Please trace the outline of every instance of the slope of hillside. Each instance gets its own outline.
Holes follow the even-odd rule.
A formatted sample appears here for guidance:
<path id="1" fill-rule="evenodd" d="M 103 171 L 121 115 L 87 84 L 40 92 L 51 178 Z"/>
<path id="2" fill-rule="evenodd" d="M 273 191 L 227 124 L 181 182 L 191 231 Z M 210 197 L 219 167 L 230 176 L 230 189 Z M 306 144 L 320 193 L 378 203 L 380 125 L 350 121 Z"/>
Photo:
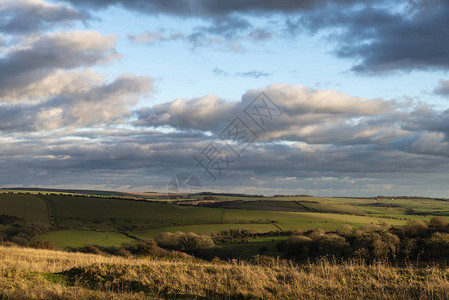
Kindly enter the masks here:
<path id="1" fill-rule="evenodd" d="M 103 299 L 184 298 L 244 298 L 289 299 L 309 298 L 320 299 L 328 298 L 341 299 L 347 298 L 383 299 L 391 298 L 404 299 L 426 298 L 445 299 L 449 298 L 449 269 L 436 267 L 418 268 L 412 266 L 400 268 L 379 264 L 369 265 L 353 262 L 338 264 L 326 261 L 300 266 L 285 262 L 267 259 L 263 257 L 253 264 L 232 262 L 228 263 L 221 262 L 213 263 L 194 260 L 160 260 L 141 258 L 130 259 L 118 257 L 24 248 L 6 247 L 0 246 L 0 298 L 17 299 L 53 299 L 57 298 L 74 299 L 88 298 Z"/>

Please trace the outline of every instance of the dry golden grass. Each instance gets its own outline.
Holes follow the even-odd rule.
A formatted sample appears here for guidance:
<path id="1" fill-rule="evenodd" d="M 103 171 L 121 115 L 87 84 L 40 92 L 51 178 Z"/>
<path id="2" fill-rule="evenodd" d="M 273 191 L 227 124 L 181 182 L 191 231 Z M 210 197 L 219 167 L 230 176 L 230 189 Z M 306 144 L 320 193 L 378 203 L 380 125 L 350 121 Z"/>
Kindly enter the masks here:
<path id="1" fill-rule="evenodd" d="M 41 275 L 28 272 L 1 268 L 0 271 L 0 298 L 3 299 L 146 299 L 151 298 L 141 293 L 117 293 L 109 291 L 93 290 L 84 287 L 72 286 L 67 286 L 60 284 L 50 282 L 44 279 Z"/>
<path id="2" fill-rule="evenodd" d="M 124 265 L 163 264 L 167 264 L 170 262 L 164 261 L 156 261 L 147 259 L 125 258 L 117 256 L 106 256 L 91 254 L 60 251 L 39 249 L 28 248 L 6 247 L 0 246 L 0 268 L 15 268 L 19 270 L 25 270 L 35 272 L 42 272 L 55 273 L 64 271 L 74 267 L 88 266 L 97 263 Z"/>
<path id="3" fill-rule="evenodd" d="M 269 261 L 263 264 L 235 263 L 212 263 L 188 260 L 184 261 L 166 261 L 146 259 L 134 259 L 57 251 L 21 248 L 0 247 L 0 298 L 27 299 L 139 299 L 175 297 L 194 298 L 227 298 L 305 299 L 449 299 L 449 269 L 434 267 L 418 268 L 411 266 L 404 268 L 391 267 L 380 263 L 371 265 L 354 262 L 348 262 L 340 264 L 326 261 L 300 266 L 281 261 Z M 63 275 L 47 274 L 63 272 Z"/>

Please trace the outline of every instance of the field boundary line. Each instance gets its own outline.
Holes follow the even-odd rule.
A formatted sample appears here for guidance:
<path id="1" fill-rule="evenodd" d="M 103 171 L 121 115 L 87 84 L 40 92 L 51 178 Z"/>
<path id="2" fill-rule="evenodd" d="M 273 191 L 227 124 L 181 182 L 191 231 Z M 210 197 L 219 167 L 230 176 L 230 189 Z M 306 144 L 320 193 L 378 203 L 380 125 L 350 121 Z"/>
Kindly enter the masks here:
<path id="1" fill-rule="evenodd" d="M 304 205 L 298 201 L 294 201 L 294 203 L 295 203 L 306 210 L 309 212 L 320 212 L 319 210 L 313 209 Z"/>
<path id="2" fill-rule="evenodd" d="M 279 225 L 274 222 L 272 223 L 273 225 L 274 226 L 282 232 L 284 232 L 284 231 Z"/>
<path id="3" fill-rule="evenodd" d="M 44 202 L 46 206 L 50 225 L 53 226 L 58 227 L 58 226 L 55 215 L 53 206 L 49 199 L 47 199 L 44 197 L 40 197 L 40 195 L 36 195 L 36 197 Z"/>

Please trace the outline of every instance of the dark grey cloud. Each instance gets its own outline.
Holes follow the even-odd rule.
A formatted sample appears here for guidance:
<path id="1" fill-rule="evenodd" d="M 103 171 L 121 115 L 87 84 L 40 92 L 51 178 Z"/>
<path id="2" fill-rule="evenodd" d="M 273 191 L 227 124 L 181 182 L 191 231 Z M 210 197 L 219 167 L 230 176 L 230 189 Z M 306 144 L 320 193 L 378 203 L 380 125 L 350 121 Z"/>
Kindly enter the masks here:
<path id="1" fill-rule="evenodd" d="M 211 24 L 204 26 L 197 26 L 190 33 L 177 31 L 173 32 L 168 32 L 164 28 L 157 32 L 146 31 L 138 34 L 129 34 L 127 38 L 136 43 L 147 45 L 177 41 L 182 41 L 188 44 L 192 49 L 203 48 L 214 48 L 218 50 L 237 52 L 244 50 L 244 44 L 248 42 L 263 42 L 275 37 L 275 32 L 264 28 L 256 28 L 243 18 L 236 16 L 231 16 L 214 20 Z"/>
<path id="2" fill-rule="evenodd" d="M 85 13 L 83 13 L 68 6 L 60 3 L 55 4 L 43 1 L 33 0 L 7 0 L 0 3 L 0 31 L 4 34 L 20 34 L 53 28 L 57 25 L 69 25 L 74 21 L 85 21 L 90 17 Z"/>
<path id="3" fill-rule="evenodd" d="M 284 23 L 286 31 L 291 35 L 323 33 L 335 48 L 333 52 L 339 58 L 351 59 L 354 63 L 352 71 L 359 74 L 374 75 L 399 72 L 409 72 L 415 70 L 449 69 L 449 44 L 446 38 L 449 34 L 449 3 L 445 0 L 420 0 L 412 1 L 402 0 L 398 2 L 384 1 L 337 0 L 331 1 L 218 1 L 141 1 L 137 0 L 119 1 L 71 0 L 72 5 L 83 7 L 107 7 L 111 5 L 117 5 L 151 15 L 161 14 L 174 16 L 199 18 L 208 21 L 209 25 L 198 27 L 192 32 L 183 34 L 193 47 L 211 47 L 222 42 L 212 37 L 219 37 L 225 40 L 235 42 L 227 49 L 231 51 L 243 51 L 242 43 L 238 38 L 262 41 L 280 35 L 280 30 L 276 25 L 273 30 L 268 30 L 270 21 L 277 20 Z M 251 20 L 256 16 L 268 25 L 257 29 Z"/>
<path id="4" fill-rule="evenodd" d="M 45 101 L 32 104 L 4 104 L 0 106 L 0 132 L 6 133 L 33 132 L 60 130 L 67 128 L 71 131 L 76 129 L 97 126 L 104 123 L 111 124 L 115 124 L 124 123 L 129 113 L 129 106 L 134 105 L 139 97 L 152 90 L 152 80 L 147 77 L 143 77 L 128 75 L 124 75 L 109 83 L 103 83 L 89 86 L 85 85 L 82 90 L 70 91 L 66 91 L 62 94 L 53 96 Z"/>
<path id="5" fill-rule="evenodd" d="M 220 17 L 236 14 L 241 14 L 292 13 L 311 10 L 326 6 L 345 6 L 359 2 L 355 0 L 327 0 L 323 1 L 303 0 L 294 1 L 288 0 L 280 0 L 276 1 L 264 0 L 249 0 L 245 1 L 233 0 L 223 1 L 217 0 L 207 1 L 185 0 L 90 0 L 68 0 L 72 5 L 90 8 L 105 8 L 110 6 L 119 5 L 125 8 L 152 15 L 165 14 L 187 17 L 199 17 L 203 18 Z"/>
<path id="6" fill-rule="evenodd" d="M 239 51 L 243 49 L 243 43 L 250 41 L 255 42 L 260 42 L 268 40 L 274 37 L 274 33 L 268 29 L 262 28 L 256 28 L 247 20 L 239 16 L 234 15 L 221 18 L 216 18 L 208 26 L 199 26 L 193 29 L 192 33 L 186 35 L 186 40 L 190 43 L 193 48 L 213 46 L 223 46 L 232 51 Z"/>
<path id="7" fill-rule="evenodd" d="M 407 72 L 415 70 L 431 70 L 435 69 L 446 70 L 449 66 L 449 44 L 445 38 L 449 33 L 449 2 L 442 0 L 424 0 L 416 1 L 391 2 L 387 5 L 373 5 L 362 2 L 348 10 L 329 9 L 311 12 L 297 18 L 295 23 L 290 20 L 286 22 L 287 28 L 291 32 L 307 30 L 314 32 L 325 30 L 328 34 L 328 41 L 335 45 L 335 53 L 338 57 L 352 59 L 356 62 L 351 69 L 357 73 L 371 75 L 393 73 L 398 71 Z"/>
<path id="8" fill-rule="evenodd" d="M 195 32 L 203 34 L 220 35 L 226 38 L 231 38 L 241 32 L 247 31 L 253 27 L 248 21 L 240 17 L 236 16 L 231 16 L 233 17 L 222 18 L 215 20 L 215 22 L 208 26 L 202 26 L 195 28 Z"/>
<path id="9" fill-rule="evenodd" d="M 251 187 L 266 187 L 265 193 L 273 193 L 273 189 L 280 191 L 296 191 L 301 188 L 320 194 L 327 189 L 329 194 L 334 194 L 337 189 L 349 188 L 351 193 L 364 189 L 369 189 L 363 194 L 374 195 L 390 186 L 394 187 L 398 177 L 407 179 L 408 184 L 415 183 L 434 185 L 434 180 L 442 180 L 449 164 L 449 159 L 431 155 L 410 153 L 387 148 L 380 149 L 375 146 L 357 145 L 338 147 L 330 145 L 308 145 L 303 143 L 287 144 L 253 144 L 239 159 L 234 162 L 229 172 L 214 183 L 202 175 L 202 170 L 196 167 L 192 158 L 196 154 L 207 144 L 209 138 L 199 134 L 125 130 L 121 134 L 102 132 L 100 140 L 90 133 L 82 133 L 81 139 L 75 136 L 62 138 L 41 136 L 39 139 L 27 138 L 16 139 L 12 137 L 2 139 L 3 149 L 0 153 L 0 161 L 3 161 L 0 176 L 3 185 L 25 184 L 54 185 L 62 185 L 67 186 L 67 182 L 83 185 L 90 184 L 97 187 L 107 183 L 116 189 L 128 185 L 137 186 L 141 191 L 144 186 L 154 185 L 155 190 L 161 191 L 173 175 L 182 172 L 196 173 L 201 179 L 205 188 L 210 189 L 230 188 L 248 192 Z"/>
<path id="10" fill-rule="evenodd" d="M 89 67 L 98 64 L 107 62 L 119 56 L 115 50 L 116 36 L 102 36 L 98 32 L 90 31 L 77 31 L 75 32 L 60 32 L 52 34 L 41 35 L 34 37 L 31 41 L 16 45 L 15 49 L 9 52 L 4 56 L 0 58 L 0 90 L 1 92 L 0 101 L 17 101 L 22 99 L 14 99 L 8 96 L 9 93 L 17 94 L 17 90 L 22 89 L 37 81 L 39 81 L 59 70 L 66 70 L 75 69 L 81 67 Z"/>
<path id="11" fill-rule="evenodd" d="M 440 134 L 439 139 L 444 139 L 445 141 L 449 141 L 449 109 L 441 112 L 437 112 L 429 108 L 425 107 L 420 107 L 419 109 L 415 110 L 411 116 L 410 121 L 403 125 L 403 127 L 408 130 L 424 130 L 432 132 L 436 134 Z"/>
<path id="12" fill-rule="evenodd" d="M 390 189 L 396 192 L 408 188 L 408 194 L 424 184 L 437 189 L 449 166 L 449 142 L 445 139 L 444 124 L 448 123 L 447 112 L 434 110 L 430 107 L 377 99 L 364 99 L 343 94 L 336 91 L 314 90 L 301 86 L 273 85 L 261 90 L 251 90 L 242 96 L 242 101 L 227 102 L 213 95 L 192 99 L 180 99 L 141 110 L 135 113 L 137 120 L 134 124 L 130 123 L 126 102 L 151 88 L 151 81 L 146 78 L 126 76 L 107 84 L 96 84 L 87 91 L 55 97 L 39 105 L 2 105 L 0 112 L 0 126 L 3 130 L 0 139 L 2 143 L 0 177 L 3 185 L 62 185 L 67 187 L 67 181 L 80 186 L 109 187 L 113 189 L 125 189 L 131 186 L 140 190 L 162 190 L 173 175 L 183 172 L 198 174 L 206 188 L 214 190 L 229 189 L 248 192 L 257 187 L 264 193 L 291 193 L 301 190 L 316 194 L 349 194 L 374 195 Z M 278 122 L 272 122 L 266 136 L 261 136 L 242 153 L 241 157 L 235 158 L 230 170 L 216 182 L 211 182 L 195 164 L 193 158 L 211 141 L 226 146 L 216 135 L 245 108 L 260 91 L 264 91 L 285 110 Z"/>

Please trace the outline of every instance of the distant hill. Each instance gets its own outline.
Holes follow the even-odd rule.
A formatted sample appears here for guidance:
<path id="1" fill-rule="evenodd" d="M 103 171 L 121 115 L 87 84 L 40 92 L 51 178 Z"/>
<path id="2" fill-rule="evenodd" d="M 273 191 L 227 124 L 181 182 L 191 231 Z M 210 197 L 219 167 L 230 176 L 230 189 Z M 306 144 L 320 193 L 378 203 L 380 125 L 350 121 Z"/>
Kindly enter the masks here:
<path id="1" fill-rule="evenodd" d="M 19 191 L 40 192 L 63 193 L 74 194 L 91 195 L 106 196 L 114 196 L 127 197 L 131 196 L 135 197 L 139 197 L 145 198 L 140 194 L 138 195 L 134 193 L 119 192 L 115 191 L 92 190 L 70 189 L 63 189 L 41 188 L 31 188 L 21 187 L 17 187 L 15 188 L 2 188 L 1 190 L 15 191 Z"/>

